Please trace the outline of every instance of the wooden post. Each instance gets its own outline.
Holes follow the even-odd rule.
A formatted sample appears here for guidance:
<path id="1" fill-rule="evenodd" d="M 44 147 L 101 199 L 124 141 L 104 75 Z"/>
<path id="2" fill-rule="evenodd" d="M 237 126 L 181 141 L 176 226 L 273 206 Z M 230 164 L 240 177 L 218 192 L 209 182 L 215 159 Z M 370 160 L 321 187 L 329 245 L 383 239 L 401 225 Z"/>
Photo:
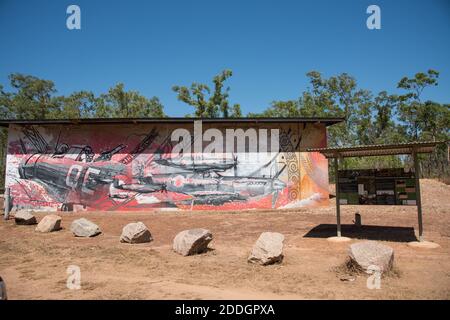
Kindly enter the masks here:
<path id="1" fill-rule="evenodd" d="M 420 185 L 420 170 L 418 158 L 416 150 L 413 150 L 413 154 L 415 173 L 415 179 L 416 199 L 417 197 L 416 202 L 418 214 L 419 237 L 419 241 L 423 241 L 423 233 L 422 212 L 421 196 Z"/>
<path id="2" fill-rule="evenodd" d="M 355 214 L 355 218 L 354 223 L 355 227 L 360 228 L 362 225 L 361 216 L 357 211 Z"/>
<path id="3" fill-rule="evenodd" d="M 8 187 L 5 188 L 4 199 L 4 220 L 8 220 L 9 219 L 10 205 L 10 188 Z"/>
<path id="4" fill-rule="evenodd" d="M 334 159 L 335 178 L 336 202 L 336 207 L 337 227 L 337 236 L 340 237 L 341 237 L 341 230 L 340 211 L 340 205 L 339 186 L 338 167 L 338 155 L 336 155 L 336 157 Z"/>

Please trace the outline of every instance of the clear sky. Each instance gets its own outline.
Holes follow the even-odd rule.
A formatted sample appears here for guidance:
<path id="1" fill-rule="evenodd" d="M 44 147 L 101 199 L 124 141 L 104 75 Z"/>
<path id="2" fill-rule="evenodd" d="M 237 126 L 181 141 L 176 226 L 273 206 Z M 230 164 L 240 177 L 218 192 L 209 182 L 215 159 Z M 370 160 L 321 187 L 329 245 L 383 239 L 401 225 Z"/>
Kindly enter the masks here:
<path id="1" fill-rule="evenodd" d="M 450 104 L 450 0 L 401 1 L 357 0 L 332 1 L 242 0 L 158 0 L 138 1 L 62 0 L 32 1 L 0 0 L 0 83 L 6 86 L 8 73 L 20 72 L 55 81 L 59 94 L 67 94 L 79 90 L 90 90 L 97 94 L 105 92 L 117 82 L 124 82 L 127 89 L 137 90 L 148 97 L 155 96 L 160 98 L 169 116 L 180 116 L 192 112 L 192 108 L 176 100 L 176 94 L 170 89 L 174 85 L 190 85 L 193 81 L 210 83 L 213 76 L 225 68 L 233 69 L 234 75 L 228 82 L 231 88 L 230 99 L 232 103 L 240 103 L 244 113 L 262 111 L 274 100 L 295 99 L 307 86 L 306 72 L 316 70 L 328 76 L 346 72 L 356 77 L 361 87 L 377 92 L 381 90 L 396 92 L 396 84 L 401 77 L 432 68 L 440 71 L 440 85 L 425 92 L 424 98 Z M 72 3 L 81 7 L 81 30 L 67 30 L 66 25 L 66 9 Z M 366 9 L 371 3 L 381 7 L 381 30 L 369 30 L 366 26 Z"/>

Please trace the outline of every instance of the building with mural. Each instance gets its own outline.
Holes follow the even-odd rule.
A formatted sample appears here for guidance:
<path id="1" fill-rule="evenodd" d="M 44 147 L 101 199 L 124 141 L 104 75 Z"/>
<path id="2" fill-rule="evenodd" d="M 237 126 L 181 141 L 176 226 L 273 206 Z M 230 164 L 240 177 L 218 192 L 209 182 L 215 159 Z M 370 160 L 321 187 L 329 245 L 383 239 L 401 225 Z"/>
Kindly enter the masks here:
<path id="1" fill-rule="evenodd" d="M 305 152 L 307 148 L 327 147 L 327 126 L 343 121 L 339 118 L 266 119 L 262 118 L 218 119 L 166 118 L 162 119 L 101 119 L 29 121 L 21 120 L 1 120 L 0 125 L 8 127 L 8 135 L 5 186 L 9 188 L 13 206 L 19 208 L 71 211 L 88 210 L 122 211 L 137 210 L 212 210 L 277 209 L 327 205 L 329 197 L 328 190 L 328 161 L 321 153 Z"/>

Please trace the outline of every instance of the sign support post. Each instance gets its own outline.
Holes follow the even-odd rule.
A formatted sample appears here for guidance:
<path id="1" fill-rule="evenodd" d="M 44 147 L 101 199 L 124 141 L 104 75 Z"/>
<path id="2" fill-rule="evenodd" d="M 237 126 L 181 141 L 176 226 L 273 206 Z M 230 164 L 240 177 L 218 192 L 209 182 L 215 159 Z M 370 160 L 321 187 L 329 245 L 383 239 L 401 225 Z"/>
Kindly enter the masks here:
<path id="1" fill-rule="evenodd" d="M 420 184 L 420 169 L 418 157 L 417 153 L 415 149 L 413 149 L 413 153 L 412 151 L 413 156 L 415 172 L 415 178 L 416 198 L 417 196 L 416 202 L 418 214 L 419 237 L 419 241 L 422 242 L 423 240 L 423 232 L 422 211 L 421 197 Z"/>
<path id="2" fill-rule="evenodd" d="M 9 219 L 10 205 L 10 188 L 8 187 L 5 188 L 4 197 L 4 220 L 8 220 Z"/>
<path id="3" fill-rule="evenodd" d="M 338 164 L 339 160 L 337 155 L 334 159 L 335 178 L 336 202 L 336 206 L 337 226 L 337 237 L 341 237 L 341 228 L 340 209 L 340 202 L 339 185 L 338 168 Z"/>

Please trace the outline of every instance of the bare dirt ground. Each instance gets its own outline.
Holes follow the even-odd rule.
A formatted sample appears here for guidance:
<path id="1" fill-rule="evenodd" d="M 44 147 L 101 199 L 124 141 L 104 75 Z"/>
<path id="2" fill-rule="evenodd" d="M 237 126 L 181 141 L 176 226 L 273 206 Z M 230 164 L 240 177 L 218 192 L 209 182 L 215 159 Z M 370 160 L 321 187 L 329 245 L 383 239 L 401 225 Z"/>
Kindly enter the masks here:
<path id="1" fill-rule="evenodd" d="M 10 299 L 450 299 L 450 186 L 431 180 L 423 180 L 421 184 L 423 193 L 425 238 L 441 245 L 439 249 L 421 249 L 409 247 L 406 243 L 417 235 L 417 218 L 416 207 L 372 206 L 342 206 L 343 234 L 354 238 L 350 243 L 330 243 L 325 238 L 335 234 L 335 219 L 334 200 L 328 208 L 305 209 L 289 211 L 205 212 L 147 212 L 143 213 L 113 212 L 59 213 L 63 218 L 63 230 L 47 234 L 39 234 L 34 231 L 35 226 L 16 226 L 13 220 L 0 222 L 0 274 L 5 281 Z M 345 263 L 349 244 L 362 239 L 373 239 L 392 246 L 395 251 L 395 273 L 382 279 L 381 290 L 369 290 L 366 285 L 367 274 L 358 276 L 354 282 L 342 281 L 338 268 Z M 260 233 L 265 231 L 275 231 L 285 234 L 285 258 L 282 264 L 264 267 L 248 264 L 246 260 L 250 250 Z M 171 250 L 172 239 L 180 230 L 202 227 L 212 231 L 214 239 L 210 246 L 213 250 L 201 255 L 186 257 L 179 256 Z M 152 243 L 135 245 L 118 243 L 123 225 L 135 221 L 142 221 L 148 226 L 154 238 Z M 74 238 L 69 229 L 71 221 L 80 217 L 86 217 L 99 225 L 104 233 L 94 238 Z M 67 275 L 66 270 L 70 264 L 81 267 L 81 290 L 69 290 L 66 286 Z M 358 230 L 351 226 L 356 211 L 362 215 L 363 229 Z M 46 213 L 37 213 L 38 220 Z"/>

